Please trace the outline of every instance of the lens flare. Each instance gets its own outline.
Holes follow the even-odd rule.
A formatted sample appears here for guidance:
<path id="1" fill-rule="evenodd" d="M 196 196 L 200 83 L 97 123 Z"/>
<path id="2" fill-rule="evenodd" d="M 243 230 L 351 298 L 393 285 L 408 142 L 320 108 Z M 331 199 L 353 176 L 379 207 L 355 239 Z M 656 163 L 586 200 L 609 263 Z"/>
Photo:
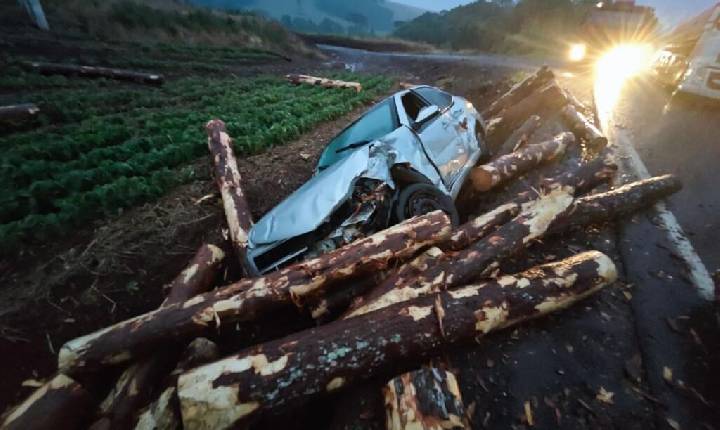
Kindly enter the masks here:
<path id="1" fill-rule="evenodd" d="M 639 75 L 650 68 L 652 57 L 652 47 L 647 44 L 624 44 L 615 47 L 599 58 L 595 67 L 595 99 L 598 112 L 601 121 L 606 121 L 618 102 L 625 86 L 630 79 Z"/>
<path id="2" fill-rule="evenodd" d="M 585 59 L 587 52 L 587 46 L 584 44 L 574 44 L 570 46 L 569 57 L 570 61 L 575 62 L 579 62 Z"/>

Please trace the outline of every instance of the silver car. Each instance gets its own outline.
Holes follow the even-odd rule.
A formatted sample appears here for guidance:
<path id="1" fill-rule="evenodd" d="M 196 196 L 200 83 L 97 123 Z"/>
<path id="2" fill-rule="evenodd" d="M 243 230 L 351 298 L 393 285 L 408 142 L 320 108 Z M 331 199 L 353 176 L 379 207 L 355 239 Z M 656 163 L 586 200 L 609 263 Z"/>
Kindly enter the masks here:
<path id="1" fill-rule="evenodd" d="M 397 93 L 380 102 L 331 140 L 320 156 L 315 175 L 306 183 L 257 222 L 249 233 L 248 263 L 259 275 L 296 261 L 317 256 L 412 217 L 440 209 L 445 211 L 456 224 L 459 217 L 454 202 L 472 167 L 488 154 L 485 142 L 485 124 L 480 114 L 467 100 L 428 86 L 418 86 Z"/>

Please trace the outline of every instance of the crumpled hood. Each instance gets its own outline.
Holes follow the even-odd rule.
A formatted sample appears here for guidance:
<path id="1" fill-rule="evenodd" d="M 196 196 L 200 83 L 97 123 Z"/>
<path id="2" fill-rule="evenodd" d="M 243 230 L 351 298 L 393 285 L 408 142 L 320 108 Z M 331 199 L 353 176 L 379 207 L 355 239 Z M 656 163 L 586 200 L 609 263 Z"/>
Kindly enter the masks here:
<path id="1" fill-rule="evenodd" d="M 387 158 L 373 149 L 373 143 L 353 151 L 345 158 L 338 161 L 312 178 L 258 221 L 250 231 L 249 240 L 250 248 L 292 238 L 312 231 L 328 220 L 331 214 L 350 197 L 355 182 L 360 178 L 378 179 L 387 182 L 393 186 Z"/>

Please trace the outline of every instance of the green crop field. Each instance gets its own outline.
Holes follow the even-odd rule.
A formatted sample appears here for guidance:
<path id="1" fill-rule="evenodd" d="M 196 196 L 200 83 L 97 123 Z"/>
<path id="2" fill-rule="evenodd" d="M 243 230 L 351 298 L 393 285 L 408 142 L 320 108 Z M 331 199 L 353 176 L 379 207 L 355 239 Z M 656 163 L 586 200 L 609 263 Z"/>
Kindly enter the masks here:
<path id="1" fill-rule="evenodd" d="M 259 152 L 268 147 L 285 143 L 322 122 L 336 118 L 388 91 L 392 83 L 386 78 L 342 74 L 335 77 L 360 81 L 365 90 L 359 94 L 349 90 L 330 90 L 307 86 L 291 86 L 279 77 L 239 78 L 225 75 L 193 76 L 171 80 L 159 88 L 80 78 L 44 77 L 12 68 L 0 80 L 0 91 L 24 90 L 23 101 L 37 103 L 43 112 L 34 128 L 0 133 L 0 242 L 6 252 L 21 241 L 43 241 L 125 208 L 160 197 L 172 188 L 194 178 L 191 162 L 207 154 L 204 124 L 214 116 L 226 121 L 230 135 L 234 138 L 236 151 L 240 156 Z M 235 58 L 238 54 L 229 51 L 214 53 L 225 59 Z"/>

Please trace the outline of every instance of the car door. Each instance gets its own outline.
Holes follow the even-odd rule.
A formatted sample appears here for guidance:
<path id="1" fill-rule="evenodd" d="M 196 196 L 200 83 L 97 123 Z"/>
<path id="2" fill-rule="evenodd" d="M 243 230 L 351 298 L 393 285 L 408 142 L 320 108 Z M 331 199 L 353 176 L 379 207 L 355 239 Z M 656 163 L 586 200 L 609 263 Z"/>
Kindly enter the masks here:
<path id="1" fill-rule="evenodd" d="M 452 115 L 452 98 L 442 101 L 437 97 L 429 100 L 421 96 L 421 92 L 428 93 L 425 89 L 433 90 L 428 87 L 421 87 L 416 90 L 410 91 L 401 97 L 402 104 L 414 130 L 417 134 L 428 156 L 436 167 L 445 184 L 449 189 L 462 169 L 469 159 L 469 152 L 459 135 L 456 120 Z M 417 121 L 424 108 L 437 105 L 438 111 L 422 121 Z M 440 106 L 433 103 L 443 103 Z"/>

